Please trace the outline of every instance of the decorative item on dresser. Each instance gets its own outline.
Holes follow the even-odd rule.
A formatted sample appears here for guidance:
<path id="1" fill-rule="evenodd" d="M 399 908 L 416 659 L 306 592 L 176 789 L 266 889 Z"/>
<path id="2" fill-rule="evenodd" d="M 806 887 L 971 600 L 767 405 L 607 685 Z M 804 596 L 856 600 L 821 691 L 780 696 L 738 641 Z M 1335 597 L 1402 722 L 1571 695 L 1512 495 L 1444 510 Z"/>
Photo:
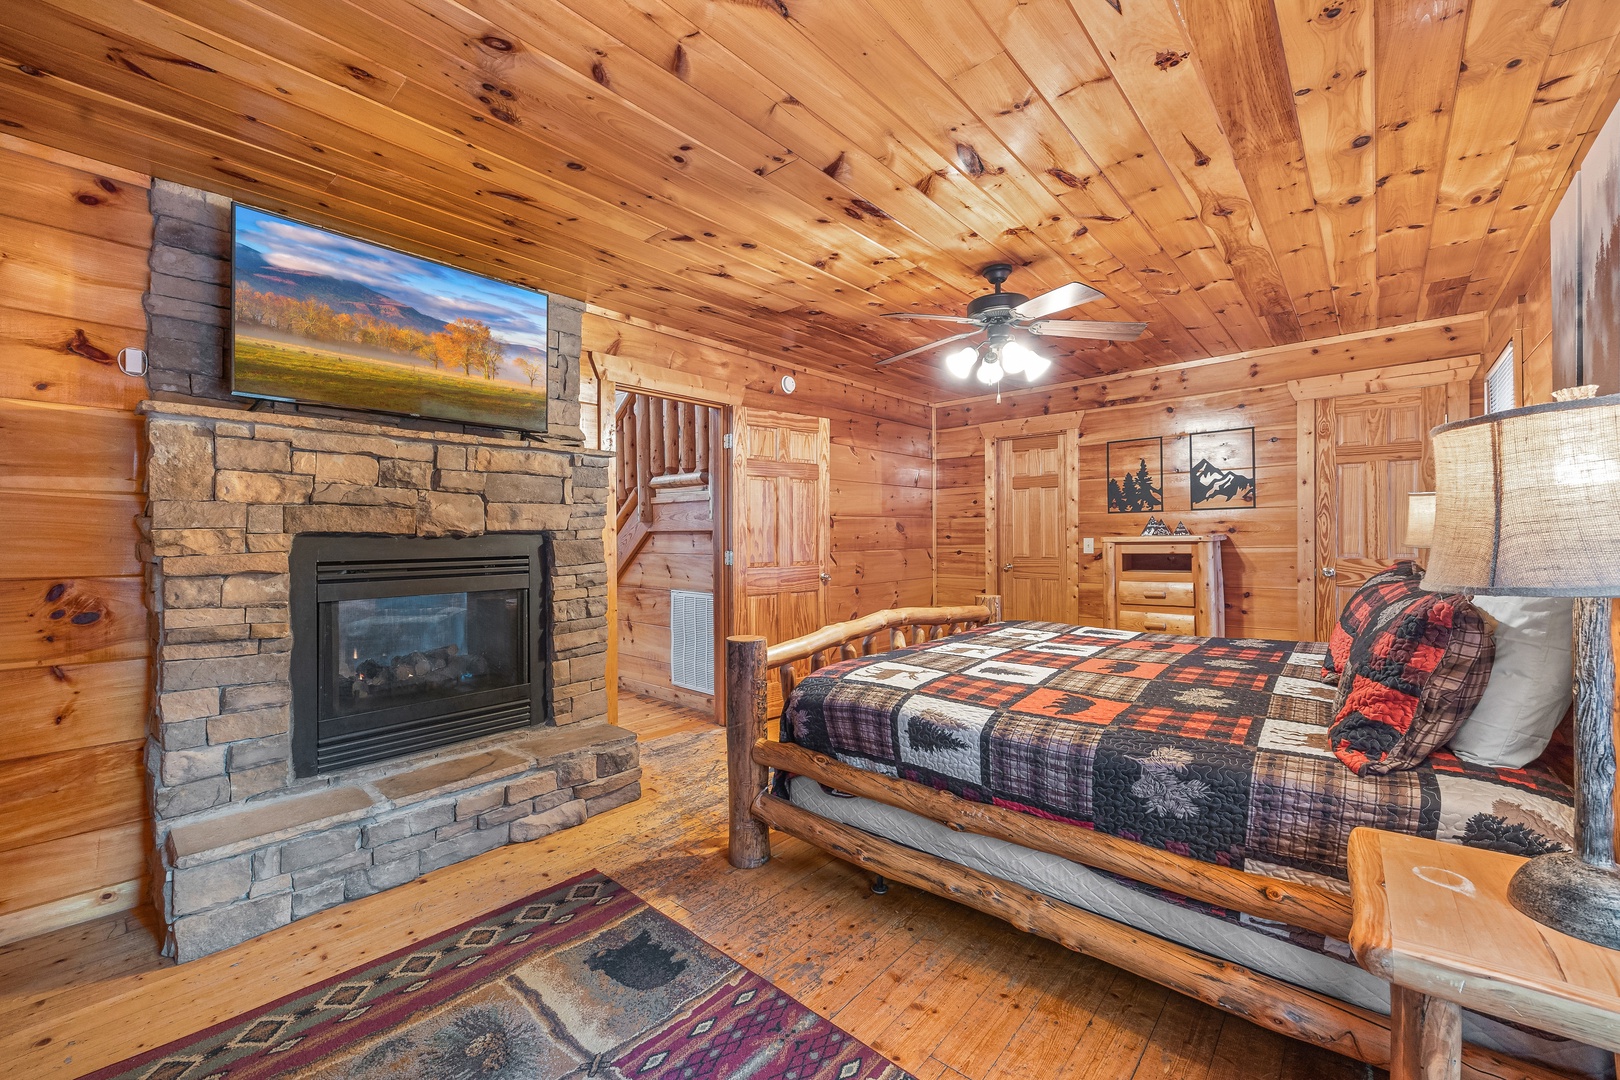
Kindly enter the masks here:
<path id="1" fill-rule="evenodd" d="M 1509 879 L 1526 861 L 1508 854 L 1360 827 L 1350 834 L 1349 865 L 1354 913 L 1350 942 L 1361 965 L 1391 981 L 1391 1079 L 1399 1080 L 1455 1078 L 1461 1075 L 1461 1007 L 1511 1018 L 1549 1032 L 1620 1053 L 1620 954 L 1547 930 L 1508 904 Z"/>
<path id="2" fill-rule="evenodd" d="M 1120 629 L 1217 637 L 1224 636 L 1225 621 L 1223 581 L 1220 552 L 1226 534 L 1203 535 L 1112 536 L 1103 538 L 1107 626 Z"/>
<path id="3" fill-rule="evenodd" d="M 1595 386 L 1559 392 L 1562 400 L 1445 425 L 1432 433 L 1436 466 L 1436 516 L 1425 590 L 1516 596 L 1574 596 L 1575 604 L 1576 728 L 1576 852 L 1539 855 L 1516 872 L 1507 893 L 1515 907 L 1538 921 L 1586 941 L 1620 950 L 1620 869 L 1614 861 L 1615 754 L 1613 724 L 1615 667 L 1610 631 L 1611 596 L 1620 595 L 1620 395 L 1591 399 Z"/>

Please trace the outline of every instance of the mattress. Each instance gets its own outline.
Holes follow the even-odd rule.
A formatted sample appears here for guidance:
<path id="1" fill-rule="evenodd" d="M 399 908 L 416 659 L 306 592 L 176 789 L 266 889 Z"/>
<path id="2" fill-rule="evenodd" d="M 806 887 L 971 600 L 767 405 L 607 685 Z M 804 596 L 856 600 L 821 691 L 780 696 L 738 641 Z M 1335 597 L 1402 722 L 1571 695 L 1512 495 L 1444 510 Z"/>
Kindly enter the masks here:
<path id="1" fill-rule="evenodd" d="M 1360 825 L 1528 855 L 1568 847 L 1572 831 L 1572 792 L 1545 768 L 1500 770 L 1467 763 L 1442 750 L 1415 769 L 1359 778 L 1332 754 L 1327 739 L 1336 689 L 1320 677 L 1325 645 L 1248 639 L 1202 638 L 1031 622 L 1008 621 L 917 646 L 831 665 L 804 678 L 786 705 L 784 737 L 853 766 L 943 789 L 962 797 L 1091 828 L 1202 861 L 1297 880 L 1344 884 L 1349 833 Z"/>
<path id="2" fill-rule="evenodd" d="M 973 833 L 959 833 L 929 819 L 867 799 L 828 792 L 820 783 L 801 775 L 787 783 L 790 800 L 808 811 L 1022 886 L 1124 924 L 1313 991 L 1386 1015 L 1389 1011 L 1388 985 L 1354 964 L 1348 944 L 1329 938 L 1314 948 L 1295 943 L 1299 930 L 1245 915 L 1232 920 L 1159 895 L 1062 858 Z M 1467 1040 L 1496 1051 L 1595 1077 L 1613 1076 L 1613 1055 L 1578 1043 L 1534 1033 L 1465 1010 L 1462 1029 Z"/>

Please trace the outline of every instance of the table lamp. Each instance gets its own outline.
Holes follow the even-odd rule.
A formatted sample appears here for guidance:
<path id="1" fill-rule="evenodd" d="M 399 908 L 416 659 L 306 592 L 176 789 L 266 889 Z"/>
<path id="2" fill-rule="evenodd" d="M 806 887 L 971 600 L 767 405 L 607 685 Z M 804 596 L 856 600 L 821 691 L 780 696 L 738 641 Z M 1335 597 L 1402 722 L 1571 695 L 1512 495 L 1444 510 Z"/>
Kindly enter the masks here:
<path id="1" fill-rule="evenodd" d="M 1413 492 L 1408 494 L 1407 518 L 1402 538 L 1402 547 L 1414 549 L 1425 549 L 1431 546 L 1435 517 L 1436 494 L 1432 492 Z"/>
<path id="2" fill-rule="evenodd" d="M 1541 923 L 1586 941 L 1620 950 L 1620 870 L 1614 861 L 1614 656 L 1610 635 L 1610 597 L 1620 596 L 1620 395 L 1593 398 L 1595 388 L 1584 387 L 1558 394 L 1568 399 L 1443 425 L 1433 431 L 1436 480 L 1434 529 L 1422 588 L 1429 591 L 1468 594 L 1575 597 L 1575 852 L 1537 856 L 1520 867 L 1509 884 L 1509 899 L 1519 911 Z"/>

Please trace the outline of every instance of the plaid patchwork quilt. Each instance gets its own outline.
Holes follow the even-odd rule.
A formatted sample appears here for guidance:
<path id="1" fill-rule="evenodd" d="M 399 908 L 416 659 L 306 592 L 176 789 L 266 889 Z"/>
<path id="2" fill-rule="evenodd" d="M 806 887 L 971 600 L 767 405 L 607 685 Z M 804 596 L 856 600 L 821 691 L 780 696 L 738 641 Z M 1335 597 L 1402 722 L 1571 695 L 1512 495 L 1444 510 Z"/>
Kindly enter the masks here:
<path id="1" fill-rule="evenodd" d="M 987 626 L 935 642 L 831 665 L 801 681 L 785 710 L 784 737 L 859 768 L 922 783 L 968 798 L 1087 827 L 1211 863 L 1334 887 L 1347 879 L 1345 861 L 1349 832 L 1362 825 L 1529 855 L 1570 845 L 1572 792 L 1543 767 L 1504 771 L 1476 766 L 1441 750 L 1413 770 L 1358 777 L 1335 757 L 1328 740 L 1336 688 L 1321 680 L 1325 644 L 1177 636 L 1036 622 L 1009 622 Z"/>

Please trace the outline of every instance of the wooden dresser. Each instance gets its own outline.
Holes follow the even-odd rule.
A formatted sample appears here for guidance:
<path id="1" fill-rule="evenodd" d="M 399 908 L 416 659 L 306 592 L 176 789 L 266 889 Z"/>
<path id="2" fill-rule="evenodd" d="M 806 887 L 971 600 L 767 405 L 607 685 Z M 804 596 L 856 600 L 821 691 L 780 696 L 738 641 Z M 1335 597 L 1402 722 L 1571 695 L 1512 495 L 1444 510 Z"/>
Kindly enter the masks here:
<path id="1" fill-rule="evenodd" d="M 1224 636 L 1225 621 L 1221 550 L 1224 534 L 1184 536 L 1118 536 L 1102 538 L 1106 574 L 1105 591 L 1109 627 L 1122 629 L 1215 637 Z"/>

